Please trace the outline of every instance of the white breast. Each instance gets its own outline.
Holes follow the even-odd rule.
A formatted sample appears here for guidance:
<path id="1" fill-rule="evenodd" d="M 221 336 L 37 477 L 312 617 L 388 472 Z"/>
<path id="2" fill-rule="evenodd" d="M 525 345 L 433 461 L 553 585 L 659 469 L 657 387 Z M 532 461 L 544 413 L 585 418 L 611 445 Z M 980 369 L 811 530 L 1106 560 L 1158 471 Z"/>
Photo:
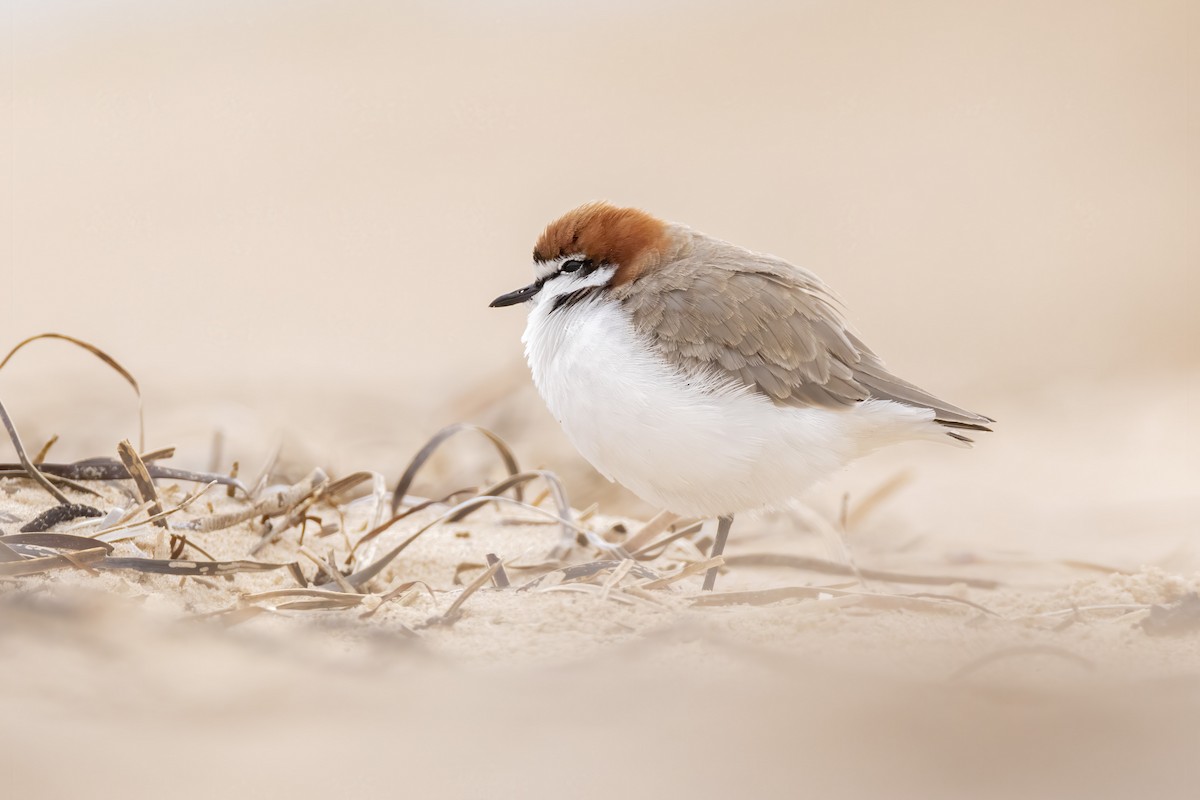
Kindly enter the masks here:
<path id="1" fill-rule="evenodd" d="M 535 384 L 550 409 L 581 454 L 602 473 L 626 486 L 647 502 L 685 516 L 710 517 L 781 504 L 864 453 L 893 441 L 939 434 L 930 423 L 932 412 L 874 399 L 844 410 L 778 407 L 760 394 L 683 374 L 658 357 L 650 344 L 641 339 L 619 302 L 599 298 L 550 312 L 551 302 L 535 302 L 523 339 Z"/>

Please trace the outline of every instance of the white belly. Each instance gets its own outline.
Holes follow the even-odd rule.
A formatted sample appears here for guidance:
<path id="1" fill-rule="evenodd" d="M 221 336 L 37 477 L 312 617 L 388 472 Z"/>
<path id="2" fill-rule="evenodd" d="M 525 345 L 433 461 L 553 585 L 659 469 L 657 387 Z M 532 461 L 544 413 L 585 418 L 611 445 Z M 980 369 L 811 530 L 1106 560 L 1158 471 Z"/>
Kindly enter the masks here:
<path id="1" fill-rule="evenodd" d="M 933 434 L 932 413 L 886 401 L 868 401 L 844 410 L 778 407 L 759 393 L 716 386 L 678 372 L 640 341 L 625 311 L 615 302 L 587 302 L 549 314 L 549 303 L 537 303 L 532 310 L 523 339 L 534 382 L 548 406 L 580 453 L 598 470 L 656 506 L 690 517 L 709 517 L 780 505 L 867 451 L 886 443 Z"/>

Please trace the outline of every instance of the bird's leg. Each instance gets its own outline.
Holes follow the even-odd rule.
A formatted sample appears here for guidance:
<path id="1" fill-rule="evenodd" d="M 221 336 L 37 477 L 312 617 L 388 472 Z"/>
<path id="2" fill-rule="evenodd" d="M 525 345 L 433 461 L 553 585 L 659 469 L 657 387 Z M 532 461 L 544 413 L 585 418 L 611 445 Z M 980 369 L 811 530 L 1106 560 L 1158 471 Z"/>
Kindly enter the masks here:
<path id="1" fill-rule="evenodd" d="M 733 515 L 719 517 L 717 534 L 712 548 L 709 555 L 711 559 L 723 554 L 733 520 Z M 714 587 L 719 567 L 712 567 L 707 571 L 703 585 L 703 591 L 711 591 Z"/>

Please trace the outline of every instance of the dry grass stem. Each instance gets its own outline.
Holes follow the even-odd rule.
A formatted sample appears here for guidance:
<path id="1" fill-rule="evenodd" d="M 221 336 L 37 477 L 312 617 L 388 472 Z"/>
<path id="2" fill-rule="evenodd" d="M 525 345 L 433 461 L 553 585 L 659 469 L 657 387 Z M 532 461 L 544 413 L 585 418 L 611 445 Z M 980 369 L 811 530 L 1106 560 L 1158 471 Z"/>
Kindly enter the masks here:
<path id="1" fill-rule="evenodd" d="M 161 514 L 163 509 L 158 497 L 157 490 L 148 472 L 144 461 L 138 454 L 128 440 L 122 440 L 117 447 L 119 456 L 126 468 L 142 501 L 148 504 L 152 516 Z M 153 522 L 157 526 L 167 528 L 167 521 L 160 516 Z"/>
<path id="2" fill-rule="evenodd" d="M 30 337 L 22 341 L 12 348 L 0 362 L 0 369 L 3 369 L 15 354 L 27 345 L 35 341 L 46 339 L 51 339 L 65 341 L 87 351 L 98 358 L 123 377 L 128 384 L 133 388 L 137 397 L 139 428 L 139 451 L 145 448 L 145 433 L 143 399 L 139 384 L 133 376 L 112 357 L 99 348 L 91 344 L 73 337 L 53 332 L 49 332 Z"/>
<path id="3" fill-rule="evenodd" d="M 514 475 L 520 472 L 518 464 L 510 448 L 499 436 L 483 427 L 467 423 L 458 423 L 444 428 L 437 433 L 427 442 L 410 462 L 399 480 L 393 495 L 391 513 L 396 514 L 417 474 L 432 455 L 446 440 L 461 432 L 474 431 L 486 437 L 493 445 L 499 454 L 509 474 Z M 514 489 L 514 495 L 518 500 L 522 497 L 519 484 Z"/>
<path id="4" fill-rule="evenodd" d="M 46 441 L 32 460 L 33 464 L 40 466 L 44 461 L 52 447 L 56 444 L 59 439 L 58 434 L 54 434 Z"/>
<path id="5" fill-rule="evenodd" d="M 180 525 L 179 529 L 200 532 L 209 532 L 227 528 L 256 517 L 269 517 L 287 513 L 323 485 L 328 479 L 324 471 L 318 468 L 293 486 L 260 499 L 247 508 L 188 521 Z"/>
<path id="6" fill-rule="evenodd" d="M 857 576 L 885 582 L 927 585 L 951 585 L 960 583 L 972 588 L 995 589 L 1001 585 L 999 581 L 960 576 L 918 575 L 871 569 L 858 570 L 848 565 L 813 557 L 787 554 L 745 554 L 726 557 L 726 565 L 731 566 L 751 566 L 784 567 L 826 574 Z"/>
<path id="7" fill-rule="evenodd" d="M 430 618 L 422 627 L 427 627 L 447 625 L 452 625 L 461 615 L 460 609 L 467 599 L 493 578 L 496 573 L 502 566 L 502 562 L 497 561 L 477 577 L 455 600 L 444 614 Z"/>
<path id="8" fill-rule="evenodd" d="M 70 505 L 70 500 L 54 486 L 29 459 L 16 429 L 9 415 L 2 402 L 0 402 L 0 419 L 3 423 L 15 448 L 22 468 L 29 477 L 38 483 L 60 503 L 64 505 Z"/>
<path id="9" fill-rule="evenodd" d="M 679 516 L 667 511 L 661 511 L 646 523 L 633 535 L 622 544 L 628 552 L 635 553 L 660 534 L 669 528 L 671 524 L 679 519 Z"/>

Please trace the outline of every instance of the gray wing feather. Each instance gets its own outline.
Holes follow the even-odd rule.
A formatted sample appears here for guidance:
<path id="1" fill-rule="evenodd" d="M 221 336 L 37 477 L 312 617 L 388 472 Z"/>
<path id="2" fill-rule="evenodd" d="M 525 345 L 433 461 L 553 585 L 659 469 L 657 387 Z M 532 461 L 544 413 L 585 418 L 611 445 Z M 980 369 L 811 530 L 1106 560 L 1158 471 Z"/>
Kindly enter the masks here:
<path id="1" fill-rule="evenodd" d="M 951 405 L 888 372 L 882 361 L 847 327 L 832 296 L 816 276 L 773 257 L 758 254 L 691 232 L 691 243 L 672 262 L 637 279 L 637 291 L 626 289 L 618 295 L 630 312 L 636 328 L 658 347 L 659 352 L 671 363 L 692 374 L 717 375 L 770 397 L 776 404 L 796 406 L 846 407 L 872 397 L 933 410 L 938 421 L 953 427 L 980 429 L 993 420 Z"/>

